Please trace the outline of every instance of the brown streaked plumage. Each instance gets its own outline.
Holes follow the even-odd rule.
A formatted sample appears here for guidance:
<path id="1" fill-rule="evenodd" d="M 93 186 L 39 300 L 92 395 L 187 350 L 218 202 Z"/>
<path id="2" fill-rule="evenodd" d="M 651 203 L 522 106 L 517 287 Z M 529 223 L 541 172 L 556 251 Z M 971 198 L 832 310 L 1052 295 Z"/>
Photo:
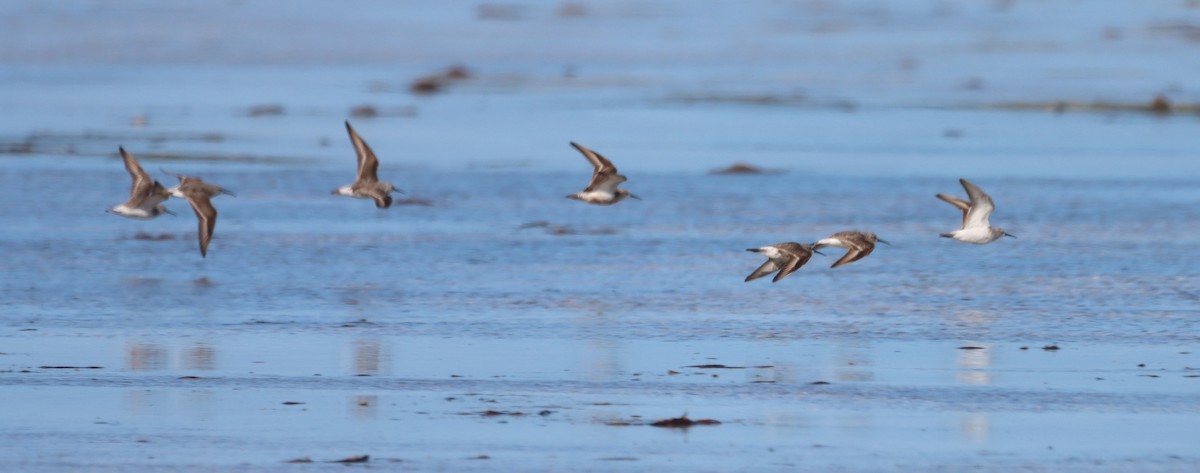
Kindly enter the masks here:
<path id="1" fill-rule="evenodd" d="M 389 208 L 392 202 L 391 192 L 401 192 L 390 183 L 379 181 L 377 174 L 379 162 L 374 152 L 353 128 L 347 120 L 345 124 L 349 136 L 355 149 L 357 158 L 357 172 L 356 179 L 352 184 L 333 190 L 331 194 L 342 195 L 357 198 L 372 198 L 378 208 Z"/>
<path id="2" fill-rule="evenodd" d="M 586 147 L 575 142 L 570 142 L 570 145 L 579 151 L 594 167 L 594 172 L 588 186 L 582 191 L 565 197 L 597 205 L 612 205 L 628 197 L 640 200 L 640 198 L 632 194 L 627 190 L 616 187 L 627 180 L 626 176 L 619 174 L 614 164 L 598 153 Z"/>
<path id="3" fill-rule="evenodd" d="M 213 235 L 217 218 L 217 211 L 211 203 L 211 198 L 223 194 L 234 195 L 234 194 L 216 185 L 205 182 L 199 177 L 176 175 L 181 183 L 170 189 L 173 196 L 186 199 L 197 217 L 199 246 L 202 257 L 206 257 L 207 249 Z"/>
<path id="4" fill-rule="evenodd" d="M 129 199 L 124 203 L 107 210 L 108 212 L 125 217 L 139 219 L 150 219 L 165 213 L 172 213 L 161 204 L 170 198 L 170 192 L 148 174 L 139 164 L 135 158 L 122 147 L 118 147 L 124 162 L 125 168 L 130 175 L 132 180 Z"/>
<path id="5" fill-rule="evenodd" d="M 859 231 L 841 231 L 812 244 L 815 251 L 825 247 L 835 247 L 848 249 L 844 256 L 834 263 L 830 268 L 836 268 L 859 260 L 871 254 L 875 247 L 876 242 L 891 244 L 886 241 L 877 237 L 874 233 Z"/>
<path id="6" fill-rule="evenodd" d="M 772 282 L 777 282 L 791 274 L 808 262 L 814 253 L 822 254 L 813 249 L 811 245 L 793 242 L 787 242 L 756 248 L 747 249 L 746 251 L 755 252 L 765 256 L 769 259 L 761 265 L 752 273 L 746 277 L 745 283 L 767 275 L 773 272 L 778 271 Z"/>

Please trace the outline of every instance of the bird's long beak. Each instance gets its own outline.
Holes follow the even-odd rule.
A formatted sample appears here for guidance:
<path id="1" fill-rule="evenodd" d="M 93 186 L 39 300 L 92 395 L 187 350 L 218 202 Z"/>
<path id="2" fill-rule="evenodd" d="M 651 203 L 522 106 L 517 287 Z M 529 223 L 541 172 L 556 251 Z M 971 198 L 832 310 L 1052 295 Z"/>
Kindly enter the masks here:
<path id="1" fill-rule="evenodd" d="M 878 242 L 891 246 L 890 242 L 887 241 L 883 239 L 877 238 L 877 242 Z"/>
<path id="2" fill-rule="evenodd" d="M 339 189 L 335 189 L 331 191 L 331 195 L 338 195 L 339 193 Z"/>
<path id="3" fill-rule="evenodd" d="M 629 197 L 638 200 L 643 200 L 642 198 L 638 197 L 639 196 L 633 194 L 629 194 Z"/>
<path id="4" fill-rule="evenodd" d="M 824 256 L 825 256 L 825 254 L 821 252 L 814 248 L 812 251 L 814 252 L 812 253 L 818 254 Z"/>
<path id="5" fill-rule="evenodd" d="M 229 191 L 225 189 L 221 189 L 221 193 L 233 197 L 237 197 L 237 194 L 233 192 Z"/>
<path id="6" fill-rule="evenodd" d="M 164 212 L 170 215 L 174 216 L 178 215 L 176 213 L 168 209 L 165 209 L 164 207 Z"/>
<path id="7" fill-rule="evenodd" d="M 1006 236 L 1014 238 L 1018 238 L 1014 235 L 1010 234 L 1006 232 L 1004 232 L 1003 235 Z"/>
<path id="8" fill-rule="evenodd" d="M 755 248 L 749 248 L 751 249 L 746 249 L 746 251 L 751 252 L 759 252 L 759 250 Z"/>

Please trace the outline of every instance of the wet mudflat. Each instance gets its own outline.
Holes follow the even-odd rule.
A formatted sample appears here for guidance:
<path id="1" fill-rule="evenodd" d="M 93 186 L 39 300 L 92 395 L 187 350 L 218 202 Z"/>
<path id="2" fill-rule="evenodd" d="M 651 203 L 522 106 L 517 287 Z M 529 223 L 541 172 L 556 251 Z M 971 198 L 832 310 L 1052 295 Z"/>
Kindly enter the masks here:
<path id="1" fill-rule="evenodd" d="M 1104 6 L 950 2 L 921 6 L 766 3 L 720 9 L 664 3 L 387 6 L 337 11 L 302 2 L 288 22 L 254 1 L 209 11 L 130 4 L 12 2 L 2 56 L 0 131 L 0 287 L 0 463 L 22 471 L 264 471 L 358 467 L 427 471 L 778 470 L 886 471 L 1195 470 L 1200 412 L 1200 209 L 1200 167 L 1195 128 L 1196 9 L 1171 3 L 1120 12 Z M 145 168 L 200 175 L 237 193 L 214 201 L 221 215 L 207 258 L 199 258 L 191 209 L 176 199 L 166 203 L 179 214 L 142 222 L 103 213 L 128 193 L 116 146 L 136 154 Z M 853 227 L 892 241 L 862 261 L 834 270 L 835 248 L 780 283 L 742 281 L 762 260 L 742 249 L 785 241 L 808 242 Z M 958 225 L 960 213 L 932 196 L 960 192 L 958 177 L 969 177 L 998 203 L 993 222 L 1019 237 L 979 247 L 936 237 Z M 328 193 L 353 178 L 354 155 L 340 123 L 348 118 L 381 157 L 380 175 L 408 192 L 388 211 Z M 590 169 L 567 141 L 578 140 L 615 161 L 642 200 L 595 208 L 562 197 L 585 186 Z M 137 34 L 109 29 L 102 20 L 133 15 L 146 27 Z M 270 37 L 305 27 L 343 35 Z M 205 29 L 233 17 L 256 28 Z M 712 173 L 745 162 L 767 172 Z M 73 34 L 46 37 L 49 25 Z"/>

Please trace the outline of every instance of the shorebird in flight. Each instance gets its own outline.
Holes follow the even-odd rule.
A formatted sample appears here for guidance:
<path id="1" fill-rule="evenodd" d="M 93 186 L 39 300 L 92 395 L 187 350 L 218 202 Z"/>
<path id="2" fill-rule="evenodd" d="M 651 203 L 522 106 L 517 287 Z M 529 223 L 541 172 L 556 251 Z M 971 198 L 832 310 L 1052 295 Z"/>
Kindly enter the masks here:
<path id="1" fill-rule="evenodd" d="M 374 200 L 377 208 L 389 208 L 393 200 L 389 194 L 392 192 L 403 193 L 390 183 L 379 181 L 377 174 L 379 163 L 375 154 L 362 138 L 352 127 L 347 120 L 345 124 L 348 133 L 357 155 L 357 177 L 353 183 L 333 190 L 331 194 L 360 198 L 370 198 Z"/>
<path id="2" fill-rule="evenodd" d="M 830 268 L 836 268 L 859 260 L 869 255 L 875 248 L 876 242 L 891 245 L 886 240 L 880 239 L 873 233 L 860 231 L 842 231 L 820 240 L 811 245 L 815 251 L 825 247 L 835 247 L 847 249 L 843 257 L 834 263 Z"/>
<path id="3" fill-rule="evenodd" d="M 772 282 L 777 282 L 794 272 L 808 262 L 814 253 L 823 254 L 817 251 L 810 245 L 792 242 L 787 242 L 756 248 L 746 249 L 747 251 L 759 253 L 769 258 L 744 280 L 748 282 L 765 276 L 773 272 L 778 271 Z"/>
<path id="4" fill-rule="evenodd" d="M 951 238 L 962 242 L 978 244 L 986 244 L 1005 236 L 1016 238 L 1015 236 L 1006 232 L 1001 228 L 990 226 L 989 219 L 995 208 L 991 197 L 978 187 L 965 179 L 959 179 L 961 184 L 967 192 L 970 202 L 955 197 L 943 194 L 937 194 L 936 197 L 951 204 L 960 209 L 963 213 L 962 228 L 939 235 L 942 237 Z"/>
<path id="5" fill-rule="evenodd" d="M 164 213 L 174 214 L 161 204 L 171 196 L 170 192 L 148 174 L 139 164 L 136 159 L 123 148 L 119 147 L 120 153 L 124 161 L 125 168 L 132 178 L 132 182 L 129 199 L 124 203 L 111 208 L 107 212 L 129 218 L 140 219 L 152 219 Z"/>
<path id="6" fill-rule="evenodd" d="M 616 187 L 628 179 L 619 173 L 612 162 L 587 147 L 574 142 L 569 143 L 577 150 L 595 167 L 592 178 L 588 186 L 581 192 L 566 196 L 567 198 L 576 199 L 587 203 L 599 205 L 612 205 L 628 197 L 640 200 L 641 199 L 627 190 Z"/>
<path id="7" fill-rule="evenodd" d="M 172 196 L 186 199 L 196 215 L 198 222 L 198 230 L 199 246 L 202 257 L 206 257 L 207 248 L 214 232 L 217 216 L 217 211 L 211 203 L 211 198 L 223 194 L 234 196 L 235 194 L 213 184 L 208 183 L 197 177 L 176 175 L 180 182 L 176 186 L 168 189 Z"/>

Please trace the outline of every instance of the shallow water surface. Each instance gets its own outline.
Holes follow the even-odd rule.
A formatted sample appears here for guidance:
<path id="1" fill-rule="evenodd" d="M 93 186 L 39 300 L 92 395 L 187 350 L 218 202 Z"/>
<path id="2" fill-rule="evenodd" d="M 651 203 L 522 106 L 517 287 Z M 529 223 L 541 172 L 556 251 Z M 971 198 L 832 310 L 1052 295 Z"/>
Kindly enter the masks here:
<path id="1" fill-rule="evenodd" d="M 5 3 L 0 53 L 0 217 L 0 393 L 8 407 L 0 415 L 0 462 L 27 471 L 265 471 L 344 467 L 335 460 L 368 453 L 368 466 L 429 471 L 761 470 L 880 471 L 1196 470 L 1200 412 L 1200 211 L 1195 42 L 1187 33 L 1200 10 L 1174 3 L 1121 6 L 1016 2 L 757 2 L 706 6 L 662 2 L 457 4 L 368 2 L 354 10 L 301 1 L 284 18 L 263 2 L 237 2 L 223 8 L 81 1 Z M 198 254 L 195 219 L 185 202 L 166 202 L 178 215 L 138 222 L 105 214 L 129 189 L 116 149 L 123 145 L 167 185 L 166 171 L 199 175 L 238 194 L 213 199 L 220 215 L 207 259 Z M 860 262 L 830 270 L 842 251 L 832 248 L 780 283 L 741 280 L 763 261 L 744 249 L 786 241 L 808 242 L 854 227 L 891 241 Z M 341 124 L 347 117 L 379 155 L 381 177 L 403 188 L 410 203 L 385 210 L 328 193 L 353 179 L 354 156 Z M 936 237 L 960 224 L 960 213 L 933 195 L 964 195 L 957 178 L 966 176 L 990 193 L 998 206 L 992 223 L 1018 236 L 979 247 Z M 587 184 L 588 164 L 566 144 L 575 139 L 615 161 L 639 200 L 599 208 L 562 198 Z M 464 63 L 473 76 L 428 97 L 407 92 L 410 80 Z M 682 415 L 721 423 L 676 430 L 647 424 Z M 759 175 L 711 175 L 737 161 L 766 169 Z M 1149 101 L 1164 93 L 1174 108 L 1155 113 Z M 381 112 L 373 118 L 348 115 L 365 104 Z M 114 28 L 117 19 L 137 18 L 142 28 Z"/>

